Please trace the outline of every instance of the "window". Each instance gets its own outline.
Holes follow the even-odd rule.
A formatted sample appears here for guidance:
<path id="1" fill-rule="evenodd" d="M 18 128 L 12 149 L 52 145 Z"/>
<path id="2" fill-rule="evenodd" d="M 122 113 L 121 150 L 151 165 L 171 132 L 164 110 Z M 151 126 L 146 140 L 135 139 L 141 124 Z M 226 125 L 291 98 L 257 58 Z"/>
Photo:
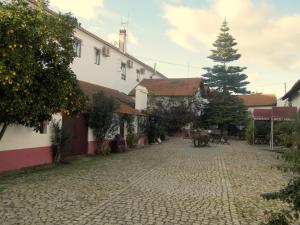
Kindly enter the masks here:
<path id="1" fill-rule="evenodd" d="M 137 78 L 136 81 L 139 82 L 140 80 L 140 70 L 138 69 L 136 69 Z"/>
<path id="2" fill-rule="evenodd" d="M 121 78 L 122 80 L 126 80 L 126 63 L 123 63 L 122 61 L 121 66 Z"/>
<path id="3" fill-rule="evenodd" d="M 44 121 L 40 123 L 41 127 L 40 130 L 40 134 L 47 134 L 47 129 L 48 121 Z"/>
<path id="4" fill-rule="evenodd" d="M 96 48 L 95 49 L 95 63 L 96 65 L 100 65 L 100 50 Z"/>
<path id="5" fill-rule="evenodd" d="M 80 40 L 76 38 L 75 37 L 74 50 L 74 51 L 77 57 L 81 57 L 81 40 Z"/>

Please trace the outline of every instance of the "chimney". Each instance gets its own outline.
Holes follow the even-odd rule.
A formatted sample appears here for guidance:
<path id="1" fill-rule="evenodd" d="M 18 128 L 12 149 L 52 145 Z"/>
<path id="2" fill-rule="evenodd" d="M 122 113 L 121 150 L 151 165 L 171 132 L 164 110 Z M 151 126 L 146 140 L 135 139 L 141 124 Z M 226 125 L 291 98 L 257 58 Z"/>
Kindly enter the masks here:
<path id="1" fill-rule="evenodd" d="M 126 38 L 127 40 L 126 33 L 126 29 L 120 29 L 119 36 L 119 50 L 124 53 L 126 52 Z"/>
<path id="2" fill-rule="evenodd" d="M 148 98 L 148 92 L 147 88 L 146 88 L 142 86 L 138 85 L 135 89 L 135 109 L 138 110 L 145 110 L 147 108 Z"/>

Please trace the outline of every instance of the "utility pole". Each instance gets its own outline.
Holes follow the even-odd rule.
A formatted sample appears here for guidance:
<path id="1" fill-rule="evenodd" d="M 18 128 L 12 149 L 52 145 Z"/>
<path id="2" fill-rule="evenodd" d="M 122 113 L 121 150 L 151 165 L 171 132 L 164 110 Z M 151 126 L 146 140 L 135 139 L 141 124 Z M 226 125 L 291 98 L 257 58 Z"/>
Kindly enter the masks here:
<path id="1" fill-rule="evenodd" d="M 285 92 L 284 93 L 286 94 L 286 81 L 284 84 L 284 90 Z"/>

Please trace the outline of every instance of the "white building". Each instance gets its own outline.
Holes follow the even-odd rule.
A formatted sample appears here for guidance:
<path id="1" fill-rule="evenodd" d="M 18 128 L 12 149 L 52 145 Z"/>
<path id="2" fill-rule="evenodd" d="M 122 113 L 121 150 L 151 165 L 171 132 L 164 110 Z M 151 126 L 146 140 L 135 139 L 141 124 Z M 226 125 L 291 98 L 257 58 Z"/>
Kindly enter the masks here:
<path id="1" fill-rule="evenodd" d="M 72 68 L 76 75 L 78 80 L 80 80 L 112 89 L 110 92 L 117 93 L 117 91 L 128 94 L 143 78 L 152 79 L 167 78 L 149 66 L 132 56 L 126 53 L 126 31 L 123 29 L 120 30 L 120 40 L 119 49 L 81 27 L 78 27 L 75 31 L 76 42 L 75 49 L 78 57 L 73 61 Z M 35 133 L 32 129 L 16 125 L 12 125 L 8 127 L 0 143 L 0 172 L 23 168 L 37 165 L 48 164 L 52 162 L 51 155 L 50 126 L 48 122 L 44 133 Z M 80 154 L 86 154 L 90 152 L 94 141 L 87 127 L 82 126 L 82 134 L 86 141 L 81 143 L 84 148 Z M 120 112 L 134 112 L 134 106 L 124 104 Z M 75 122 L 59 115 L 53 116 L 57 120 L 62 119 L 62 123 L 69 124 Z M 77 119 L 84 125 L 82 114 Z M 29 0 L 34 8 L 35 3 L 33 0 Z M 48 13 L 54 13 L 50 9 Z M 79 123 L 73 128 L 76 128 Z M 123 95 L 121 93 L 117 96 Z"/>
<path id="2" fill-rule="evenodd" d="M 249 112 L 253 113 L 254 109 L 272 109 L 273 106 L 276 106 L 276 101 L 277 103 L 276 96 L 277 95 L 271 94 L 247 94 L 243 95 L 237 95 L 244 103 L 246 107 L 247 107 Z"/>
<path id="3" fill-rule="evenodd" d="M 203 112 L 204 104 L 207 104 L 206 95 L 209 90 L 208 87 L 204 84 L 202 79 L 198 77 L 195 78 L 182 78 L 160 79 L 145 79 L 140 82 L 136 88 L 132 89 L 129 95 L 135 98 L 136 105 L 136 109 L 146 109 L 148 105 L 148 107 L 160 107 L 161 105 L 164 107 L 169 107 L 180 106 L 180 104 L 184 104 L 192 108 L 199 116 Z M 186 136 L 189 134 L 190 124 L 182 129 L 177 130 L 175 135 Z"/>
<path id="4" fill-rule="evenodd" d="M 75 50 L 78 57 L 73 62 L 72 68 L 78 79 L 110 88 L 123 92 L 127 95 L 142 79 L 159 79 L 166 78 L 165 76 L 158 72 L 153 68 L 137 59 L 126 52 L 126 30 L 122 29 L 120 31 L 119 38 L 120 36 L 119 45 L 119 49 L 81 27 L 78 27 L 75 32 L 76 42 Z"/>
<path id="5" fill-rule="evenodd" d="M 300 109 L 300 80 L 298 80 L 293 86 L 281 99 L 283 102 L 284 100 L 284 106 L 286 106 L 297 107 L 298 113 Z"/>

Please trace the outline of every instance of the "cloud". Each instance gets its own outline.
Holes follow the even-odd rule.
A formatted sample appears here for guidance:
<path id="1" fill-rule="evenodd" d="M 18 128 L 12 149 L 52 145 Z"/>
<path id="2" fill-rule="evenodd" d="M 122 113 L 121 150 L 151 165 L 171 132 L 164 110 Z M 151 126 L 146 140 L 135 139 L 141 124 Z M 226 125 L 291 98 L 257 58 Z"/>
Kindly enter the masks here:
<path id="1" fill-rule="evenodd" d="M 114 45 L 118 45 L 119 41 L 119 37 L 118 33 L 109 33 L 107 36 L 107 40 L 108 42 L 113 44 Z M 135 35 L 131 32 L 128 32 L 128 43 L 136 46 L 139 44 L 138 40 Z"/>
<path id="2" fill-rule="evenodd" d="M 67 0 L 50 0 L 50 5 L 58 8 L 65 11 L 71 12 L 75 15 L 82 18 L 88 20 L 93 19 L 98 16 L 99 10 L 103 8 L 103 1 L 105 0 L 71 0 L 73 1 Z"/>
<path id="3" fill-rule="evenodd" d="M 247 79 L 250 83 L 254 82 L 258 80 L 259 76 L 258 74 L 254 72 L 251 72 L 246 75 L 248 75 L 248 79 Z"/>
<path id="4" fill-rule="evenodd" d="M 300 22 L 300 14 L 282 14 L 270 5 L 265 4 L 256 4 L 251 0 L 211 0 L 209 6 L 205 8 L 193 8 L 181 5 L 165 3 L 163 6 L 164 17 L 170 26 L 167 32 L 168 37 L 174 42 L 186 49 L 193 51 L 199 51 L 201 48 L 210 49 L 219 32 L 219 28 L 225 17 L 229 23 L 232 35 L 237 39 L 239 51 L 243 54 L 243 59 L 249 62 L 259 63 L 261 65 L 275 67 L 283 69 L 300 69 L 300 57 L 298 53 L 300 52 L 300 30 L 296 28 Z"/>

